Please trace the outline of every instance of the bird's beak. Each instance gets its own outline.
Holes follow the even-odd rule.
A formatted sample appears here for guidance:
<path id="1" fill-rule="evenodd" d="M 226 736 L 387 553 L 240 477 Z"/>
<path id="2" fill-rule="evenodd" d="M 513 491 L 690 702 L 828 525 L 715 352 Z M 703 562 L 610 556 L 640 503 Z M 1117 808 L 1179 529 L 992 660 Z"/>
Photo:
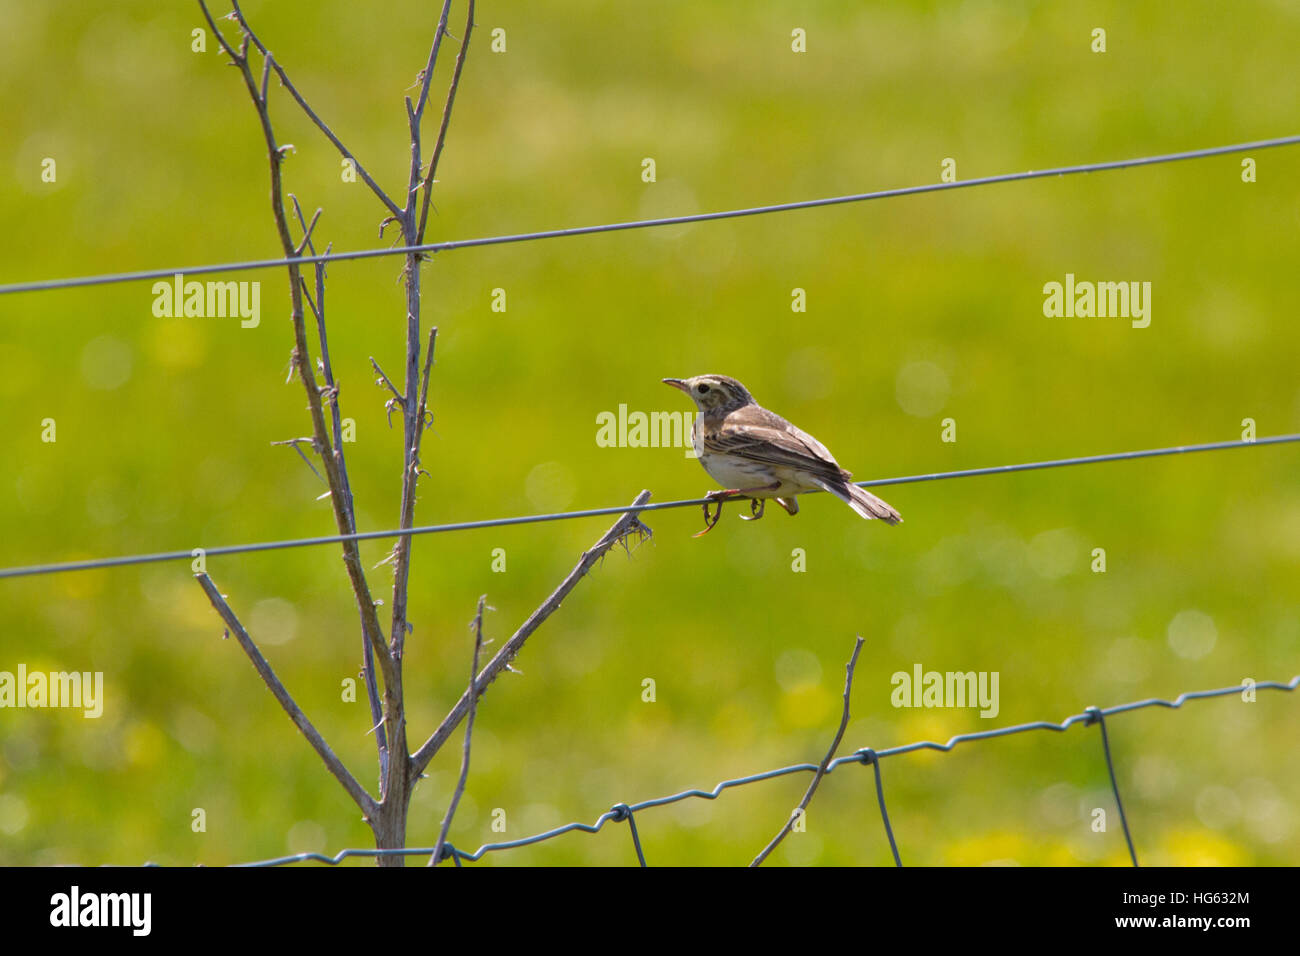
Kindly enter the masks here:
<path id="1" fill-rule="evenodd" d="M 673 378 L 663 378 L 662 382 L 685 392 L 689 392 L 689 386 L 684 380 Z"/>

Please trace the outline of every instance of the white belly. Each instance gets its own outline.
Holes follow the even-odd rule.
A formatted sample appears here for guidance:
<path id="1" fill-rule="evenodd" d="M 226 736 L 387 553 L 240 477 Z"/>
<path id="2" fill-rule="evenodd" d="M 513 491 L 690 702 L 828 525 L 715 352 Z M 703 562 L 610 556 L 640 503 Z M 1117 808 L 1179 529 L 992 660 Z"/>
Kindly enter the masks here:
<path id="1" fill-rule="evenodd" d="M 791 468 L 749 461 L 732 456 L 707 454 L 700 457 L 701 463 L 709 474 L 726 489 L 754 490 L 753 497 L 785 497 L 812 490 L 817 486 L 801 481 Z"/>
<path id="2" fill-rule="evenodd" d="M 703 450 L 698 419 L 692 431 L 693 447 L 702 465 L 711 477 L 726 489 L 757 490 L 753 497 L 785 497 L 817 489 L 818 486 L 802 480 L 793 468 L 752 461 L 732 455 L 721 455 Z"/>

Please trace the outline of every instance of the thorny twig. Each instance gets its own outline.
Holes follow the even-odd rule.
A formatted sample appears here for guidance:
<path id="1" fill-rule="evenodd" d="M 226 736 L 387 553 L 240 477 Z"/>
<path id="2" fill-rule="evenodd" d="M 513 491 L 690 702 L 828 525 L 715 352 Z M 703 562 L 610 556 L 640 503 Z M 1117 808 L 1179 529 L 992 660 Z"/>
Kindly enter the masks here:
<path id="1" fill-rule="evenodd" d="M 205 572 L 194 575 L 215 609 L 239 643 L 268 687 L 299 730 L 317 752 L 327 767 L 368 819 L 376 808 L 376 803 L 342 763 L 292 698 L 229 605 Z"/>
<path id="2" fill-rule="evenodd" d="M 306 392 L 313 428 L 313 441 L 323 463 L 337 527 L 345 535 L 355 531 L 349 485 L 344 475 L 342 457 L 335 454 L 324 415 L 321 392 L 310 364 L 303 304 L 303 279 L 298 262 L 289 264 L 291 315 L 295 339 L 294 364 Z M 204 0 L 197 1 L 219 44 L 240 71 L 257 113 L 270 159 L 271 207 L 285 257 L 297 258 L 283 199 L 281 168 L 284 157 L 283 147 L 278 146 L 270 120 L 268 102 L 252 71 L 248 54 L 250 41 L 269 59 L 269 55 L 251 32 L 236 3 L 232 3 L 236 19 L 244 33 L 238 52 L 233 48 L 217 27 Z M 343 542 L 344 561 L 363 625 L 363 634 L 384 677 L 384 718 L 387 732 L 380 740 L 382 746 L 392 747 L 394 733 L 401 722 L 400 674 L 391 656 L 363 570 L 356 541 Z M 381 750 L 381 778 L 386 781 L 393 776 L 387 750 Z M 316 308 L 322 308 L 322 286 L 318 286 Z M 291 88 L 284 73 L 276 67 L 281 79 Z M 407 762 L 404 747 L 401 763 Z"/>
<path id="3" fill-rule="evenodd" d="M 475 7 L 475 0 L 469 0 L 465 27 L 443 111 L 438 137 L 433 155 L 428 165 L 428 169 L 422 184 L 422 205 L 419 224 L 416 236 L 416 244 L 423 244 L 431 201 L 432 186 L 445 141 L 451 115 L 474 23 Z"/>
<path id="4" fill-rule="evenodd" d="M 300 279 L 304 296 L 316 320 L 320 350 L 319 367 L 325 383 L 322 394 L 330 404 L 334 439 L 333 451 L 342 488 L 342 512 L 353 533 L 356 529 L 355 507 L 343 449 L 342 415 L 338 400 L 339 387 L 334 377 L 328 344 L 325 315 L 325 292 L 326 262 L 314 262 L 316 296 L 314 300 L 308 292 L 305 278 Z M 375 733 L 381 780 L 385 777 L 388 758 L 387 736 L 383 721 L 375 668 L 373 643 L 366 637 L 367 615 L 363 609 L 360 613 L 362 632 L 362 677 L 366 687 L 372 729 Z M 306 248 L 314 255 L 316 251 L 300 205 L 295 195 L 289 193 L 296 215 L 303 229 Z M 313 225 L 320 214 L 319 208 L 312 221 Z M 327 254 L 332 246 L 326 245 Z"/>
<path id="5" fill-rule="evenodd" d="M 457 784 L 443 820 L 434 850 L 427 866 L 436 866 L 442 859 L 445 842 L 453 818 L 465 788 L 470 764 L 472 732 L 477 708 L 477 696 L 474 692 L 479 658 L 483 643 L 483 636 L 482 632 L 486 595 L 479 598 L 475 617 L 471 625 L 474 635 L 474 642 L 469 682 L 470 707 L 466 723 L 461 769 Z"/>
<path id="6" fill-rule="evenodd" d="M 399 405 L 404 404 L 404 398 L 402 394 L 396 387 L 378 364 L 375 358 L 372 355 L 369 360 L 378 377 L 375 384 L 381 384 L 387 388 L 392 394 Z"/>
<path id="7" fill-rule="evenodd" d="M 314 447 L 314 444 L 311 438 L 302 437 L 292 439 L 270 442 L 274 446 L 287 446 L 292 447 L 318 478 L 323 481 L 325 480 L 308 457 L 303 452 L 299 446 L 302 442 Z"/>
<path id="8" fill-rule="evenodd" d="M 438 727 L 411 758 L 412 774 L 418 777 L 470 710 L 472 698 L 483 694 L 490 683 L 508 668 L 529 637 L 559 606 L 576 585 L 608 551 L 634 533 L 647 537 L 653 533 L 641 522 L 638 508 L 650 499 L 650 491 L 644 490 L 638 495 L 629 508 L 581 558 L 578 563 L 555 590 L 529 617 L 483 669 L 475 683 L 476 691 L 467 690 Z"/>
<path id="9" fill-rule="evenodd" d="M 222 35 L 203 0 L 197 2 L 222 49 L 240 71 L 255 106 L 270 156 L 272 210 L 288 266 L 295 345 L 291 361 L 307 392 L 313 427 L 311 442 L 325 466 L 325 477 L 339 530 L 347 536 L 355 532 L 353 504 L 340 447 L 342 439 L 337 400 L 338 389 L 329 366 L 324 327 L 324 269 L 317 267 L 316 298 L 312 298 L 298 261 L 306 249 L 313 249 L 312 236 L 320 210 L 306 223 L 296 198 L 290 197 L 304 235 L 299 243 L 292 241 L 280 170 L 290 147 L 277 144 L 270 118 L 267 96 L 272 71 L 305 113 L 353 166 L 390 213 L 385 220 L 400 223 L 404 243 L 411 247 L 423 229 L 418 191 L 422 183 L 421 125 L 452 2 L 444 1 L 416 103 L 405 100 L 410 130 L 410 170 L 402 207 L 383 191 L 308 104 L 247 22 L 237 0 L 231 0 L 231 18 L 243 34 L 237 51 Z M 402 674 L 404 643 L 411 626 L 407 618 L 412 541 L 408 534 L 399 538 L 393 553 L 392 625 L 386 642 L 354 540 L 344 544 L 344 557 L 363 621 L 367 683 L 379 742 L 381 781 L 377 817 L 371 820 L 378 849 L 404 846 L 406 817 L 414 774 L 407 745 Z M 404 419 L 399 530 L 413 528 L 417 485 L 420 474 L 420 443 L 428 421 L 427 398 L 436 331 L 431 334 L 421 376 L 421 324 L 420 253 L 408 253 L 402 275 L 406 286 L 406 343 L 405 388 L 401 390 L 374 364 L 383 382 L 392 393 L 387 409 L 400 408 Z M 444 141 L 468 42 L 461 47 L 443 115 L 438 142 L 425 185 L 426 197 Z M 317 385 L 306 340 L 304 299 L 315 316 L 321 341 L 323 386 Z M 379 709 L 372 662 L 376 660 L 383 677 L 383 707 Z M 256 47 L 262 58 L 260 82 L 251 69 L 249 50 Z M 323 407 L 328 400 L 335 420 L 332 442 Z M 400 856 L 383 856 L 380 865 L 401 865 Z M 472 27 L 473 3 L 469 4 L 469 22 Z"/>
<path id="10" fill-rule="evenodd" d="M 427 401 L 431 372 L 434 361 L 434 351 L 438 329 L 435 325 L 430 331 L 427 348 L 425 365 L 423 371 L 421 392 L 417 416 L 422 428 L 426 428 L 430 424 L 431 414 L 428 410 Z"/>
<path id="11" fill-rule="evenodd" d="M 250 41 L 267 60 L 276 73 L 281 83 L 306 114 L 346 159 L 351 161 L 361 179 L 393 214 L 400 215 L 401 209 L 372 178 L 352 153 L 312 109 L 290 80 L 286 72 L 277 62 L 273 62 L 269 53 L 248 24 L 236 0 L 231 0 L 233 12 L 228 18 L 234 20 L 239 26 L 245 37 L 246 42 Z M 218 33 L 216 26 L 212 24 L 213 33 Z"/>
<path id="12" fill-rule="evenodd" d="M 750 867 L 758 867 L 782 841 L 791 830 L 795 823 L 805 812 L 840 744 L 847 727 L 850 715 L 850 696 L 854 672 L 859 654 L 864 642 L 862 637 L 858 636 L 850 658 L 846 666 L 846 676 L 843 697 L 843 711 L 841 721 L 834 739 L 797 808 L 790 816 L 780 831 L 762 851 L 751 861 Z"/>

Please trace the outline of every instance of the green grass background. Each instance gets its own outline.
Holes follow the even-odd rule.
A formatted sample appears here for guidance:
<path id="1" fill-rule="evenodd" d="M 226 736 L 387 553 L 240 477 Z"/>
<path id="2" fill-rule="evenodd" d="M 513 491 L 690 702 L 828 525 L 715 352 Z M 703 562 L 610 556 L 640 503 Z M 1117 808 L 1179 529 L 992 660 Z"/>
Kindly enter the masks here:
<path id="1" fill-rule="evenodd" d="M 440 326 L 417 521 L 433 523 L 626 503 L 645 487 L 659 500 L 696 496 L 714 485 L 679 449 L 597 448 L 595 416 L 606 409 L 682 410 L 659 378 L 722 371 L 823 440 L 860 479 L 1240 437 L 1244 417 L 1266 435 L 1300 430 L 1296 269 L 1300 149 L 1257 152 L 1258 182 L 1242 183 L 1239 156 L 667 229 L 445 253 L 425 268 L 425 319 Z M 751 525 L 728 516 L 701 541 L 695 509 L 650 515 L 654 541 L 608 558 L 535 636 L 480 709 L 470 783 L 450 838 L 463 849 L 597 816 L 608 808 L 820 756 L 832 734 L 853 636 L 865 636 L 845 748 L 887 747 L 1177 692 L 1294 675 L 1300 650 L 1300 451 L 1285 446 L 885 489 L 907 520 L 897 529 L 863 522 L 825 495 Z M 441 240 L 803 199 L 936 181 L 946 156 L 962 178 L 1216 145 L 1298 132 L 1300 3 L 1241 3 L 535 4 L 483 2 L 442 166 L 429 238 Z M 371 843 L 357 812 L 265 690 L 181 563 L 0 582 L 0 668 L 103 670 L 108 700 L 98 721 L 67 711 L 0 711 L 0 863 L 218 864 Z M 259 271 L 263 324 L 153 317 L 148 283 L 0 298 L 0 566 L 332 533 L 319 482 L 281 440 L 309 432 L 300 385 L 285 382 L 291 340 L 284 273 Z M 190 52 L 193 5 L 0 2 L 1 281 L 275 256 L 261 134 L 239 78 L 216 51 Z M 1121 788 L 1144 863 L 1293 865 L 1300 856 L 1300 699 L 1264 691 L 1254 704 L 1230 698 L 1116 717 L 1109 723 Z M 1097 731 L 1075 727 L 886 760 L 886 794 L 905 863 L 1124 864 L 1119 819 L 1094 834 L 1091 809 L 1112 807 Z M 489 637 L 505 640 L 611 522 L 592 519 L 422 538 L 416 543 L 406 677 L 413 747 L 464 689 L 474 601 L 487 592 Z M 402 97 L 424 63 L 436 13 L 431 4 L 250 3 L 245 11 L 306 96 L 385 186 L 400 193 L 408 160 Z M 357 615 L 334 547 L 211 559 L 208 569 L 308 714 L 366 786 L 377 774 L 364 704 L 341 701 L 340 683 L 358 672 Z M 359 438 L 346 448 L 362 529 L 396 523 L 400 432 L 389 430 L 367 356 L 398 375 L 404 336 L 398 260 L 333 265 L 328 306 L 334 368 Z M 808 781 L 800 775 L 643 813 L 637 820 L 651 863 L 745 863 L 776 831 Z M 373 247 L 382 210 L 363 185 L 341 182 L 339 157 L 277 89 L 273 108 L 291 191 L 325 214 L 315 236 L 341 250 Z M 869 771 L 849 768 L 824 782 L 802 833 L 787 839 L 774 864 L 887 864 Z M 891 708 L 891 674 L 913 667 L 1000 672 L 1001 714 Z M 1152 281 L 1153 322 L 1044 318 L 1042 286 L 1070 272 L 1082 279 Z M 489 865 L 634 863 L 626 832 L 616 825 L 485 858 Z M 409 842 L 430 845 L 459 768 L 459 737 L 433 763 L 412 804 Z M 1202 657 L 1176 654 L 1170 623 L 1189 610 L 1209 617 L 1216 641 Z M 915 404 L 906 383 L 917 362 L 939 383 Z M 430 143 L 451 62 L 450 45 L 432 93 Z M 807 54 L 790 52 L 792 28 L 807 30 Z M 58 442 L 41 443 L 41 419 L 56 419 Z M 39 181 L 45 156 L 57 159 L 57 183 Z M 1093 28 L 1107 29 L 1107 53 L 1090 52 Z M 640 181 L 642 158 L 657 160 L 657 183 Z M 794 287 L 807 290 L 807 314 L 790 311 Z M 492 289 L 507 289 L 507 312 L 489 310 Z M 940 419 L 951 417 L 959 441 L 940 442 Z M 1088 570 L 1096 547 L 1107 550 L 1107 573 Z"/>

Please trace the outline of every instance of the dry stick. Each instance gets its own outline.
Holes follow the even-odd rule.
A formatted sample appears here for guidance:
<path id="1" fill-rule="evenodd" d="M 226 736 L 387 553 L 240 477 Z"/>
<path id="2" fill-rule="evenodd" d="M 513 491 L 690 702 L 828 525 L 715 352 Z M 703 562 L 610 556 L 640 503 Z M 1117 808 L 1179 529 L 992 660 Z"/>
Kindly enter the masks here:
<path id="1" fill-rule="evenodd" d="M 382 384 L 390 390 L 396 400 L 400 403 L 404 403 L 404 398 L 402 394 L 396 387 L 378 364 L 375 358 L 371 355 L 370 360 L 372 367 L 378 376 L 377 384 Z"/>
<path id="2" fill-rule="evenodd" d="M 434 40 L 426 66 L 420 77 L 421 88 L 417 100 L 417 104 L 414 109 L 408 111 L 417 123 L 422 119 L 432 82 L 433 75 L 441 45 L 442 38 L 446 33 L 446 26 L 450 10 L 451 0 L 444 0 L 437 27 Z"/>
<path id="3" fill-rule="evenodd" d="M 406 296 L 405 388 L 401 405 L 404 419 L 399 529 L 414 527 L 416 487 L 420 470 L 420 446 L 424 428 L 417 409 L 420 378 L 421 279 L 419 265 L 423 257 L 413 252 L 405 257 L 404 275 Z M 401 739 L 389 734 L 393 757 L 386 776 L 384 800 L 375 834 L 378 848 L 400 848 L 405 844 L 406 818 L 413 779 L 405 728 L 405 711 L 401 711 Z M 406 245 L 413 245 L 417 198 L 414 193 L 420 179 L 421 122 L 452 0 L 444 0 L 416 107 L 412 107 L 409 97 L 405 101 L 410 129 L 410 166 L 404 207 L 397 215 Z M 402 701 L 402 671 L 405 641 L 410 627 L 407 618 L 410 565 L 414 542 L 409 535 L 396 543 L 393 552 L 393 577 L 390 640 L 391 655 L 398 702 Z M 380 865 L 403 866 L 403 856 L 383 856 Z"/>
<path id="4" fill-rule="evenodd" d="M 469 0 L 466 21 L 454 70 L 444 106 L 437 143 L 422 185 L 422 206 L 416 244 L 423 244 L 431 201 L 432 186 L 445 141 L 451 114 L 474 24 L 475 0 Z"/>
<path id="5" fill-rule="evenodd" d="M 419 449 L 423 432 L 423 422 L 417 419 L 420 382 L 419 302 L 420 296 L 418 265 L 412 257 L 407 263 L 407 336 L 406 389 L 401 401 L 403 416 L 403 468 L 401 486 L 401 501 L 398 528 L 404 530 L 414 526 L 417 482 L 420 468 Z M 410 626 L 406 617 L 410 564 L 414 541 L 412 537 L 407 536 L 396 540 L 393 550 L 394 577 L 392 591 L 392 613 L 390 629 L 394 657 L 400 662 L 403 654 L 405 638 Z"/>
<path id="6" fill-rule="evenodd" d="M 343 503 L 347 497 L 328 434 L 321 402 L 321 393 L 316 383 L 309 359 L 303 306 L 301 270 L 297 263 L 289 264 L 292 321 L 295 337 L 294 362 L 305 390 L 312 419 L 314 441 L 324 466 L 337 526 L 343 531 L 351 522 Z M 400 674 L 394 665 L 362 567 L 358 548 L 354 542 L 344 542 L 344 562 L 363 623 L 363 635 L 371 646 L 384 677 L 385 721 L 389 722 L 386 739 L 391 749 L 401 716 Z M 250 69 L 247 51 L 249 43 L 255 39 L 239 14 L 239 22 L 246 32 L 239 52 L 235 50 L 217 28 L 204 0 L 197 1 L 218 42 L 240 71 L 257 112 L 270 157 L 271 195 L 272 212 L 286 257 L 295 257 L 295 249 L 284 207 L 281 174 L 282 151 L 276 142 L 269 115 L 269 108 Z M 270 53 L 265 53 L 264 74 L 271 68 Z M 391 762 L 382 778 L 387 781 L 392 775 Z M 405 765 L 406 755 L 404 745 L 400 764 Z"/>
<path id="7" fill-rule="evenodd" d="M 318 478 L 324 481 L 325 479 L 302 451 L 299 445 L 303 443 L 314 446 L 313 439 L 304 437 L 278 441 L 273 441 L 269 444 L 273 446 L 288 446 L 293 448 Z"/>
<path id="8" fill-rule="evenodd" d="M 402 408 L 404 418 L 402 488 L 398 528 L 405 530 L 414 526 L 417 484 L 420 471 L 420 448 L 424 425 L 418 406 L 421 384 L 420 369 L 421 279 L 419 266 L 424 257 L 416 252 L 406 255 L 404 272 L 406 288 L 407 322 L 405 380 Z M 405 206 L 399 218 L 407 246 L 416 244 L 417 202 L 416 192 L 420 182 L 422 137 L 420 128 L 437 59 L 450 10 L 451 0 L 444 0 L 436 32 L 415 106 L 406 98 L 410 140 L 410 165 Z M 394 545 L 391 633 L 393 655 L 400 669 L 409 624 L 407 618 L 410 564 L 415 540 L 408 536 L 398 540 Z"/>
<path id="9" fill-rule="evenodd" d="M 438 329 L 435 325 L 430 331 L 426 354 L 426 361 L 424 367 L 420 399 L 417 416 L 422 428 L 428 427 L 424 425 L 428 415 L 427 398 L 432 367 L 434 360 L 434 351 Z"/>
<path id="10" fill-rule="evenodd" d="M 229 629 L 234 633 L 239 643 L 270 690 L 299 730 L 312 746 L 332 773 L 368 819 L 376 809 L 376 803 L 342 763 L 292 698 L 229 605 L 206 573 L 199 573 L 194 576 Z"/>
<path id="11" fill-rule="evenodd" d="M 402 654 L 408 626 L 406 618 L 411 540 L 408 536 L 395 547 L 391 647 L 385 640 L 354 548 L 345 550 L 345 558 L 365 623 L 363 630 L 384 675 L 384 721 L 390 758 L 382 769 L 381 800 L 372 826 L 379 849 L 399 848 L 404 841 L 406 815 L 412 778 L 406 735 L 402 680 Z M 236 0 L 232 0 L 233 16 L 244 34 L 240 51 L 234 51 L 217 28 L 203 0 L 198 2 L 220 44 L 241 71 L 259 115 L 271 157 L 272 207 L 287 259 L 301 257 L 301 248 L 293 245 L 283 204 L 280 171 L 284 151 L 276 145 L 267 107 L 267 86 L 272 69 L 309 117 L 361 173 L 362 177 L 402 226 L 405 243 L 412 246 L 416 230 L 417 188 L 420 182 L 420 124 L 451 2 L 445 1 L 423 80 L 417 109 L 406 101 L 411 130 L 411 163 L 405 205 L 400 209 L 372 180 L 323 121 L 308 106 L 269 51 L 251 30 Z M 417 416 L 417 393 L 420 388 L 420 254 L 409 253 L 405 266 L 407 311 L 406 386 L 402 404 L 404 420 L 401 529 L 414 525 L 415 487 L 419 472 L 419 446 L 424 427 L 423 415 Z M 303 284 L 299 263 L 289 263 L 295 337 L 294 360 L 307 390 L 316 443 L 325 464 L 337 521 L 342 525 L 343 490 L 333 456 L 320 399 L 308 358 L 303 317 Z M 264 58 L 260 88 L 254 80 L 248 62 L 249 43 L 255 45 Z M 383 856 L 380 865 L 402 865 L 401 856 Z"/>
<path id="12" fill-rule="evenodd" d="M 289 198 L 293 203 L 296 213 L 303 228 L 303 238 L 295 248 L 295 254 L 302 255 L 305 250 L 310 250 L 314 254 L 314 246 L 311 240 L 312 234 L 324 211 L 320 207 L 316 209 L 309 224 L 303 221 L 301 208 L 294 194 L 289 194 Z M 263 98 L 265 99 L 266 93 L 263 89 Z"/>
<path id="13" fill-rule="evenodd" d="M 395 215 L 401 215 L 401 210 L 397 205 L 371 177 L 352 153 L 344 145 L 328 126 L 311 108 L 290 80 L 283 68 L 274 60 L 248 24 L 236 0 L 230 0 L 234 11 L 231 17 L 258 50 L 271 64 L 283 86 L 313 122 L 346 159 L 350 160 L 361 178 L 387 208 Z M 213 33 L 218 33 L 216 26 L 212 24 Z M 212 23 L 210 15 L 207 20 Z"/>
<path id="14" fill-rule="evenodd" d="M 314 267 L 316 295 L 314 301 L 306 289 L 306 281 L 302 280 L 304 296 L 316 320 L 321 357 L 320 366 L 325 385 L 323 392 L 329 399 L 333 430 L 333 452 L 342 487 L 342 509 L 348 525 L 355 533 L 356 523 L 354 502 L 343 449 L 342 418 L 338 397 L 340 389 L 334 378 L 328 345 L 325 316 L 325 288 L 326 266 L 325 262 L 315 262 Z M 384 779 L 388 762 L 387 734 L 382 722 L 382 712 L 375 671 L 373 647 L 365 634 L 367 615 L 360 613 L 362 632 L 362 675 L 366 687 L 370 714 L 370 726 L 374 729 L 380 770 L 379 779 Z M 304 242 L 308 251 L 315 255 L 315 248 L 299 202 L 294 194 L 289 194 L 298 220 L 305 233 Z M 318 209 L 312 220 L 313 226 L 320 214 Z"/>
<path id="15" fill-rule="evenodd" d="M 556 610 L 578 582 L 610 549 L 633 533 L 638 533 L 643 537 L 651 535 L 651 530 L 639 520 L 639 511 L 634 510 L 649 500 L 650 492 L 643 489 L 628 509 L 581 558 L 578 563 L 551 595 L 536 609 L 479 674 L 474 690 L 467 690 L 433 733 L 411 758 L 412 778 L 418 777 L 471 709 L 473 699 L 482 695 L 501 672 L 507 669 L 531 634 Z"/>
<path id="16" fill-rule="evenodd" d="M 476 712 L 477 696 L 474 692 L 479 658 L 483 642 L 482 626 L 486 595 L 482 595 L 479 599 L 476 614 L 471 626 L 474 632 L 474 643 L 469 683 L 470 705 L 466 726 L 461 769 L 457 784 L 442 823 L 433 853 L 427 865 L 431 867 L 437 865 L 441 861 L 446 838 L 453 818 L 465 788 L 471 758 L 471 738 Z"/>
<path id="17" fill-rule="evenodd" d="M 850 696 L 854 672 L 860 650 L 865 640 L 859 636 L 846 667 L 846 677 L 843 698 L 844 702 L 842 718 L 838 730 L 826 755 L 821 762 L 814 777 L 797 808 L 792 814 L 780 831 L 751 863 L 750 867 L 758 867 L 790 832 L 797 819 L 805 812 L 841 742 L 849 721 L 850 713 Z"/>

